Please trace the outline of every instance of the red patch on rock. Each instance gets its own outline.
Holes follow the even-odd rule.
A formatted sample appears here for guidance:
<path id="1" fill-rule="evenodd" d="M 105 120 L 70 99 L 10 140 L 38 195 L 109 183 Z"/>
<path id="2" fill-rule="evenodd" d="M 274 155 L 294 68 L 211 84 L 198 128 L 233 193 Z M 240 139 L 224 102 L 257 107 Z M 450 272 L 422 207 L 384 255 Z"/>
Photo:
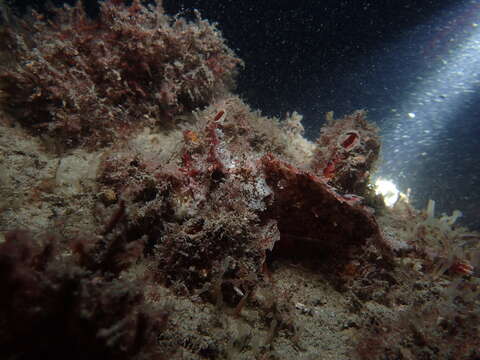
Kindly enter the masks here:
<path id="1" fill-rule="evenodd" d="M 286 254 L 308 255 L 313 251 L 315 256 L 322 254 L 335 257 L 335 261 L 343 262 L 347 260 L 349 249 L 363 245 L 368 238 L 381 239 L 380 231 L 375 219 L 369 211 L 358 202 L 353 202 L 344 198 L 322 179 L 308 172 L 302 171 L 284 162 L 277 159 L 272 155 L 265 155 L 262 160 L 267 183 L 274 193 L 274 199 L 267 211 L 267 216 L 277 221 L 281 237 L 275 245 L 274 252 Z"/>

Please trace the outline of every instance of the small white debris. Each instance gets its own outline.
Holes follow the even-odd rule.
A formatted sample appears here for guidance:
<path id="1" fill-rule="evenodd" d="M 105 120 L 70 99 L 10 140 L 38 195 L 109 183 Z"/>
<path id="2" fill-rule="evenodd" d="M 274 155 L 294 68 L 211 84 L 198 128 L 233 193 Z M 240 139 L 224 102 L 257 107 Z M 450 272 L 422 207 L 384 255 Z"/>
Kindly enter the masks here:
<path id="1" fill-rule="evenodd" d="M 242 297 L 244 296 L 244 294 L 238 287 L 234 286 L 233 288 L 236 293 Z"/>
<path id="2" fill-rule="evenodd" d="M 301 303 L 297 302 L 296 304 L 295 302 L 295 308 L 299 310 L 304 314 L 308 314 L 311 315 L 313 311 L 305 305 Z"/>

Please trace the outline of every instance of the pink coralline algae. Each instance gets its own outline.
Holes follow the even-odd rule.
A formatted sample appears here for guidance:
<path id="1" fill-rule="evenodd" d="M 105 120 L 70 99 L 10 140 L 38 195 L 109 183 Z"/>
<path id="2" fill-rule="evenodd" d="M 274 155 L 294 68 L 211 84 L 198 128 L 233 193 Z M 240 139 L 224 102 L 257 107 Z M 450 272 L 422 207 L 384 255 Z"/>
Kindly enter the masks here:
<path id="1" fill-rule="evenodd" d="M 325 253 L 335 257 L 338 262 L 347 261 L 349 249 L 362 246 L 368 238 L 378 242 L 381 238 L 378 226 L 371 212 L 363 205 L 361 200 L 350 196 L 344 197 L 338 193 L 321 178 L 316 176 L 309 172 L 301 171 L 286 163 L 270 155 L 266 155 L 262 160 L 267 184 L 272 188 L 274 195 L 274 200 L 267 210 L 267 214 L 276 219 L 281 236 L 281 243 L 274 245 L 281 251 L 289 253 L 306 253 L 313 250 L 317 255 Z"/>
<path id="2" fill-rule="evenodd" d="M 473 358 L 479 349 L 476 309 L 478 283 L 457 281 L 443 292 L 443 276 L 467 279 L 478 275 L 478 259 L 471 250 L 479 237 L 453 225 L 460 212 L 435 218 L 433 201 L 424 213 L 415 210 L 404 195 L 389 209 L 373 191 L 369 178 L 379 157 L 380 143 L 377 127 L 367 121 L 365 110 L 335 120 L 330 112 L 316 142 L 305 139 L 301 116 L 295 111 L 282 120 L 263 116 L 230 92 L 240 60 L 226 45 L 218 29 L 195 13 L 194 21 L 165 14 L 160 2 L 102 0 L 97 18 L 87 17 L 82 4 L 50 9 L 46 17 L 35 12 L 28 20 L 13 19 L 0 30 L 0 68 L 0 104 L 15 126 L 14 141 L 3 135 L 2 158 L 7 171 L 1 184 L 6 195 L 32 192 L 34 203 L 2 201 L 11 224 L 20 224 L 32 214 L 32 222 L 55 234 L 15 230 L 0 233 L 0 282 L 6 288 L 0 299 L 0 358 L 100 359 L 217 358 L 277 358 L 290 337 L 292 346 L 285 357 L 306 349 L 305 357 L 315 357 L 324 335 L 312 337 L 312 329 L 328 327 L 339 340 L 368 329 L 358 349 L 361 358 L 433 358 L 451 341 L 469 357 L 443 351 L 450 358 Z M 344 311 L 330 323 L 327 317 L 337 299 Z M 314 310 L 324 295 L 330 298 L 327 312 Z M 231 323 L 227 313 L 246 318 Z M 418 326 L 419 304 L 426 316 Z M 323 278 L 339 292 L 329 291 Z M 295 319 L 307 322 L 302 330 Z M 267 333 L 263 343 L 256 340 Z M 303 344 L 306 335 L 313 341 Z"/>
<path id="3" fill-rule="evenodd" d="M 364 111 L 358 111 L 336 122 L 332 117 L 327 117 L 327 125 L 322 128 L 320 136 L 317 141 L 317 147 L 313 165 L 315 172 L 322 175 L 334 186 L 347 193 L 365 194 L 367 191 L 368 180 L 372 169 L 378 157 L 380 146 L 378 135 L 378 129 L 366 120 Z"/>
<path id="4" fill-rule="evenodd" d="M 183 131 L 183 145 L 179 151 L 177 161 L 151 167 L 140 158 L 133 162 L 117 154 L 106 161 L 100 180 L 105 186 L 112 187 L 125 198 L 132 233 L 143 234 L 150 238 L 147 242 L 154 245 L 161 276 L 168 283 L 181 281 L 190 289 L 200 287 L 204 283 L 225 275 L 239 289 L 248 293 L 253 285 L 252 278 L 261 275 L 267 254 L 314 254 L 340 269 L 357 252 L 367 243 L 382 244 L 382 237 L 371 208 L 365 205 L 362 197 L 352 194 L 342 194 L 328 183 L 328 179 L 315 171 L 307 161 L 301 162 L 286 151 L 288 136 L 273 120 L 257 117 L 238 98 L 230 97 L 208 108 L 199 114 L 195 126 Z M 362 146 L 356 130 L 349 130 L 351 135 L 343 138 L 344 131 L 331 140 L 336 145 L 339 141 L 347 147 Z M 261 143 L 256 142 L 259 138 L 268 139 Z M 228 257 L 228 265 L 222 265 Z"/>
<path id="5" fill-rule="evenodd" d="M 94 19 L 87 16 L 80 1 L 73 8 L 66 5 L 62 8 L 50 7 L 51 19 L 34 12 L 32 21 L 17 20 L 26 31 L 7 29 L 1 46 L 11 50 L 10 57 L 15 58 L 13 64 L 0 64 L 1 95 L 8 97 L 5 108 L 17 118 L 22 124 L 36 132 L 53 135 L 63 145 L 74 146 L 87 144 L 91 146 L 109 144 L 114 138 L 123 137 L 144 125 L 171 125 L 175 116 L 209 104 L 213 98 L 225 92 L 232 86 L 237 66 L 242 63 L 226 45 L 219 30 L 196 14 L 196 20 L 189 22 L 185 18 L 167 16 L 160 5 L 142 6 L 139 0 L 133 1 L 129 7 L 122 1 L 108 0 L 100 3 L 100 14 Z"/>
<path id="6" fill-rule="evenodd" d="M 101 4 L 99 19 L 88 19 L 81 5 L 51 10 L 60 25 L 47 21 L 37 13 L 33 24 L 24 24 L 38 30 L 28 42 L 29 46 L 17 43 L 26 35 L 12 33 L 7 38 L 23 68 L 5 66 L 0 73 L 4 93 L 10 94 L 7 109 L 25 126 L 50 135 L 64 146 L 106 145 L 116 138 L 128 139 L 134 131 L 149 127 L 181 129 L 181 139 L 176 151 L 167 159 L 157 159 L 142 152 L 113 150 L 104 155 L 98 179 L 101 188 L 100 197 L 107 213 L 117 214 L 122 210 L 128 246 L 154 258 L 158 268 L 157 276 L 168 284 L 183 283 L 188 291 L 225 277 L 238 289 L 247 293 L 261 274 L 268 255 L 284 252 L 312 253 L 340 264 L 347 263 L 350 255 L 368 242 L 381 243 L 381 235 L 370 208 L 363 204 L 370 170 L 378 156 L 379 145 L 376 128 L 366 121 L 364 112 L 357 112 L 340 120 L 330 119 L 315 144 L 304 139 L 301 118 L 296 112 L 282 123 L 253 112 L 238 98 L 227 93 L 240 61 L 226 45 L 217 29 L 199 18 L 190 23 L 179 17 L 169 18 L 160 6 L 143 7 L 138 0 L 127 6 L 121 1 L 108 0 Z M 179 124 L 173 119 L 184 116 L 195 119 Z"/>
<path id="7" fill-rule="evenodd" d="M 33 22 L 23 22 L 25 29 L 36 29 L 29 34 L 10 29 L 4 37 L 13 51 L 13 63 L 0 69 L 1 92 L 8 95 L 6 109 L 26 128 L 48 135 L 63 147 L 86 146 L 94 150 L 119 138 L 118 144 L 104 153 L 96 180 L 100 188 L 98 211 L 112 221 L 97 232 L 100 237 L 112 236 L 115 240 L 111 245 L 104 239 L 95 244 L 82 264 L 96 270 L 102 265 L 115 276 L 136 259 L 147 258 L 157 280 L 188 292 L 221 287 L 225 300 L 238 303 L 240 294 L 251 293 L 265 269 L 269 255 L 312 255 L 321 259 L 333 271 L 340 270 L 368 243 L 383 246 L 382 237 L 371 208 L 367 206 L 369 173 L 378 156 L 379 146 L 376 128 L 367 122 L 362 110 L 335 122 L 331 116 L 315 144 L 304 138 L 300 115 L 295 112 L 282 122 L 263 117 L 229 92 L 237 66 L 242 63 L 225 44 L 219 30 L 198 16 L 193 22 L 166 15 L 160 5 L 145 7 L 137 0 L 126 6 L 123 1 L 107 0 L 101 4 L 99 18 L 89 19 L 80 3 L 72 7 L 52 8 L 53 22 L 36 13 Z M 130 141 L 147 128 L 163 137 L 157 146 L 134 146 Z M 157 152 L 177 141 L 169 156 L 157 157 Z M 213 291 L 200 291 L 207 298 Z"/>

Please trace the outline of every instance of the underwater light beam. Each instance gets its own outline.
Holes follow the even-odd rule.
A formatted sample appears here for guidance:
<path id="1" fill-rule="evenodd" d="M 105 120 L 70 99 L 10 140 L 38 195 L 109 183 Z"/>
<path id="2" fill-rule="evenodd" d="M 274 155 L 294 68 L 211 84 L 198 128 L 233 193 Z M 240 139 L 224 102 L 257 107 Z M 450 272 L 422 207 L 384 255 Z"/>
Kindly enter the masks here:
<path id="1" fill-rule="evenodd" d="M 442 36 L 440 47 L 438 39 L 425 39 L 423 59 L 425 65 L 415 73 L 417 83 L 396 108 L 391 110 L 391 117 L 386 122 L 388 127 L 384 131 L 384 157 L 383 172 L 388 173 L 390 177 L 406 178 L 412 174 L 412 169 L 421 165 L 421 158 L 426 159 L 435 154 L 439 146 L 446 148 L 455 141 L 449 136 L 447 126 L 475 101 L 474 96 L 479 90 L 480 76 L 480 1 L 471 1 L 466 5 L 449 11 L 447 15 L 428 26 L 427 30 L 433 28 Z M 432 43 L 441 48 L 441 54 L 431 55 Z"/>

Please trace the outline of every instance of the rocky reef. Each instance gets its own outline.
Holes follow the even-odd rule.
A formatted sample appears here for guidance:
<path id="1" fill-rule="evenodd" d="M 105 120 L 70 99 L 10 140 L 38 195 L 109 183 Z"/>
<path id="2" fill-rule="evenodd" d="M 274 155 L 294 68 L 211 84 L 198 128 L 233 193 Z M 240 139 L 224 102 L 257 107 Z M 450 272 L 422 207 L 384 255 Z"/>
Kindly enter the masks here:
<path id="1" fill-rule="evenodd" d="M 436 218 L 432 204 L 424 211 L 415 210 L 404 196 L 388 209 L 369 181 L 379 158 L 380 142 L 377 126 L 368 122 L 365 110 L 335 120 L 330 112 L 316 142 L 305 139 L 301 115 L 294 112 L 280 120 L 263 116 L 233 93 L 234 78 L 242 62 L 226 45 L 219 30 L 198 15 L 192 20 L 166 15 L 160 5 L 144 5 L 138 0 L 128 5 L 118 0 L 105 0 L 96 19 L 87 16 L 81 3 L 20 19 L 12 17 L 2 27 L 0 167 L 1 208 L 0 277 L 4 289 L 0 309 L 0 353 L 3 358 L 154 359 L 290 359 L 294 357 L 344 359 L 473 359 L 479 356 L 478 329 L 478 235 L 455 225 L 458 214 Z"/>

